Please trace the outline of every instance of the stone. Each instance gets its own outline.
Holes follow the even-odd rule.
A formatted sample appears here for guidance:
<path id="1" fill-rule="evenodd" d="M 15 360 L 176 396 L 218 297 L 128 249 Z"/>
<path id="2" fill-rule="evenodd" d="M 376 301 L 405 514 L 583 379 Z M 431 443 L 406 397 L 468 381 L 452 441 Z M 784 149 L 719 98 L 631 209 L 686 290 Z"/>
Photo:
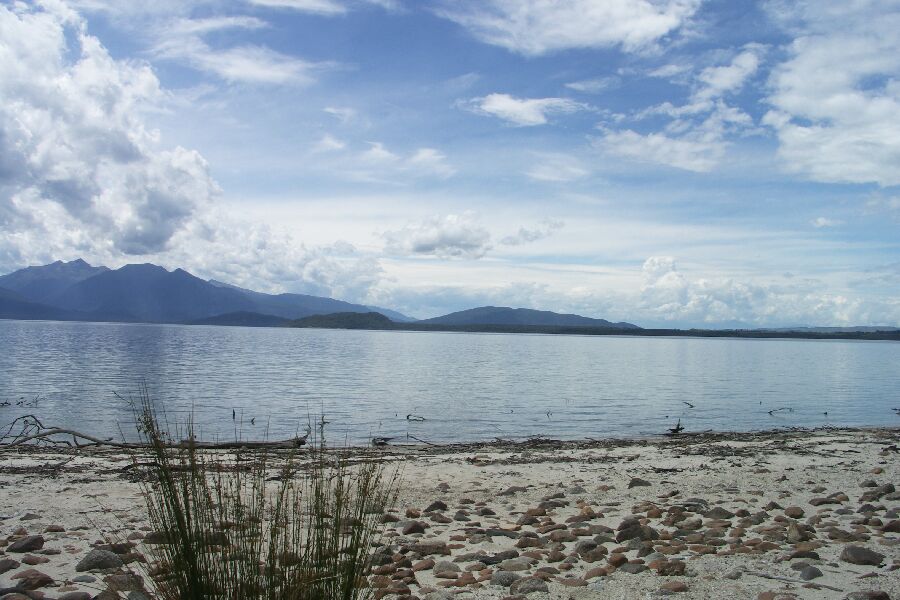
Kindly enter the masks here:
<path id="1" fill-rule="evenodd" d="M 424 512 L 443 511 L 447 510 L 448 505 L 442 501 L 439 500 L 432 502 L 429 506 L 424 509 Z"/>
<path id="2" fill-rule="evenodd" d="M 881 554 L 860 546 L 848 545 L 843 550 L 840 555 L 840 559 L 851 564 L 864 565 L 870 565 L 879 566 L 884 560 L 885 556 Z"/>
<path id="3" fill-rule="evenodd" d="M 91 600 L 92 598 L 91 594 L 86 592 L 80 591 L 74 591 L 65 593 L 59 596 L 59 600 Z"/>
<path id="4" fill-rule="evenodd" d="M 799 574 L 800 578 L 806 581 L 809 581 L 823 576 L 822 571 L 816 567 L 810 565 L 802 569 Z"/>
<path id="5" fill-rule="evenodd" d="M 519 557 L 505 560 L 499 563 L 498 568 L 504 571 L 524 571 L 530 569 L 533 561 L 533 559 L 526 557 Z"/>
<path id="6" fill-rule="evenodd" d="M 636 487 L 651 486 L 651 482 L 636 477 L 632 478 L 628 485 L 629 489 Z"/>
<path id="7" fill-rule="evenodd" d="M 717 506 L 706 512 L 703 516 L 710 519 L 732 519 L 735 515 L 731 512 L 724 508 L 719 506 Z"/>
<path id="8" fill-rule="evenodd" d="M 790 506 L 784 509 L 785 516 L 794 519 L 798 519 L 803 517 L 805 513 L 804 513 L 803 509 L 797 506 Z"/>
<path id="9" fill-rule="evenodd" d="M 637 574 L 648 570 L 647 566 L 643 564 L 637 563 L 629 563 L 622 564 L 617 570 L 625 573 L 633 574 Z"/>
<path id="10" fill-rule="evenodd" d="M 27 569 L 17 573 L 10 578 L 13 580 L 18 580 L 18 586 L 25 590 L 36 590 L 37 588 L 49 586 L 55 582 L 49 575 L 35 569 Z"/>
<path id="11" fill-rule="evenodd" d="M 20 539 L 10 544 L 6 549 L 7 552 L 20 553 L 32 552 L 41 549 L 43 546 L 45 541 L 42 535 L 31 535 Z"/>
<path id="12" fill-rule="evenodd" d="M 97 569 L 121 568 L 124 564 L 120 557 L 114 553 L 109 551 L 94 548 L 78 562 L 75 568 L 76 572 L 82 572 Z"/>
<path id="13" fill-rule="evenodd" d="M 868 590 L 866 591 L 859 591 L 848 594 L 845 598 L 845 600 L 890 600 L 889 596 L 886 592 L 880 591 Z"/>
<path id="14" fill-rule="evenodd" d="M 442 573 L 459 573 L 461 570 L 458 564 L 448 561 L 439 561 L 433 566 L 433 571 L 436 575 Z"/>
<path id="15" fill-rule="evenodd" d="M 662 585 L 661 589 L 676 593 L 688 592 L 688 585 L 681 581 L 671 581 Z"/>
<path id="16" fill-rule="evenodd" d="M 900 520 L 895 519 L 889 522 L 882 527 L 882 532 L 889 533 L 900 533 Z"/>
<path id="17" fill-rule="evenodd" d="M 535 577 L 527 577 L 515 581 L 510 587 L 510 592 L 513 594 L 520 594 L 525 595 L 540 592 L 549 593 L 549 589 L 546 582 L 542 579 Z"/>
<path id="18" fill-rule="evenodd" d="M 14 559 L 8 558 L 0 559 L 0 574 L 4 573 L 11 570 L 19 567 L 20 563 Z"/>
<path id="19" fill-rule="evenodd" d="M 425 525 L 418 521 L 410 521 L 403 526 L 402 531 L 402 535 L 421 534 L 425 534 Z"/>
<path id="20" fill-rule="evenodd" d="M 648 526 L 636 525 L 617 532 L 615 542 L 620 543 L 634 539 L 645 541 L 659 539 L 659 534 L 656 530 Z"/>
<path id="21" fill-rule="evenodd" d="M 516 581 L 522 578 L 522 576 L 512 571 L 496 571 L 491 576 L 490 583 L 495 586 L 504 587 L 509 587 Z"/>

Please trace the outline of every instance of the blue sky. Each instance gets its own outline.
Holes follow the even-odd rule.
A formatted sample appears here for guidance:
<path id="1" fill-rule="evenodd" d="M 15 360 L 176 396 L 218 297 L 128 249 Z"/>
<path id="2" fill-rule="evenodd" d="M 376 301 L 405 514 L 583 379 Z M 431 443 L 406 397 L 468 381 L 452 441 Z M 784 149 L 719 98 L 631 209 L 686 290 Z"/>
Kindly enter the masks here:
<path id="1" fill-rule="evenodd" d="M 525 306 L 663 326 L 900 324 L 900 1 L 859 1 L 843 3 L 674 0 L 457 0 L 264 0 L 137 3 L 113 0 L 51 0 L 0 6 L 0 272 L 74 256 L 111 266 L 149 261 L 267 291 L 300 291 L 383 305 L 423 318 L 481 304 Z"/>

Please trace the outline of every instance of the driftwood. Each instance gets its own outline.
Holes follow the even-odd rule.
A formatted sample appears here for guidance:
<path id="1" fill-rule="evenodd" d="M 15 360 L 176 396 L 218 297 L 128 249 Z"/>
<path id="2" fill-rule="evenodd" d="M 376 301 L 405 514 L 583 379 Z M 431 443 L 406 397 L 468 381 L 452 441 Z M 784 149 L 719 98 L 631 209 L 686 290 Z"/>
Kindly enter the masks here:
<path id="1" fill-rule="evenodd" d="M 806 581 L 794 579 L 787 577 L 773 575 L 761 572 L 751 571 L 747 571 L 746 573 L 753 576 L 778 581 L 803 585 L 810 585 L 838 592 L 843 592 L 843 589 L 838 588 L 821 583 L 810 581 Z"/>
<path id="2" fill-rule="evenodd" d="M 56 427 L 46 427 L 35 415 L 26 415 L 16 419 L 2 429 L 6 431 L 0 438 L 0 449 L 19 447 L 39 442 L 46 442 L 76 447 L 93 446 L 104 446 L 127 449 L 145 449 L 152 446 L 144 443 L 117 442 L 110 439 L 104 439 L 68 428 Z M 268 441 L 203 442 L 191 439 L 164 445 L 168 448 L 187 448 L 192 446 L 199 449 L 229 450 L 234 449 L 288 449 L 301 447 L 306 444 L 310 431 L 304 435 L 284 440 Z M 54 436 L 71 436 L 73 441 L 53 439 Z M 16 423 L 21 424 L 21 430 L 14 434 Z M 89 443 L 79 443 L 80 439 Z"/>

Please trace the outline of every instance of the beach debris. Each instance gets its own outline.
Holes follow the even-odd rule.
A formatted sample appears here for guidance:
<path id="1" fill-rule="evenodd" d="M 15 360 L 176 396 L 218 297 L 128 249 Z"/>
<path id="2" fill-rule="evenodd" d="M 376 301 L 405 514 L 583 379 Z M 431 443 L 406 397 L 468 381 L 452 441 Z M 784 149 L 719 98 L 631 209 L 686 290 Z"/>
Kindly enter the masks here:
<path id="1" fill-rule="evenodd" d="M 374 446 L 386 446 L 389 442 L 396 438 L 390 437 L 384 437 L 376 436 L 371 439 L 371 444 Z"/>
<path id="2" fill-rule="evenodd" d="M 406 415 L 406 420 L 409 421 L 417 422 L 426 421 L 425 417 L 424 417 L 417 415 L 411 413 L 411 414 Z"/>
<path id="3" fill-rule="evenodd" d="M 669 434 L 667 435 L 677 435 L 681 433 L 685 429 L 684 426 L 682 426 L 680 422 L 680 418 L 679 418 L 675 427 L 671 428 L 669 428 Z"/>
<path id="4" fill-rule="evenodd" d="M 780 407 L 782 408 L 778 408 L 767 411 L 772 417 L 775 413 L 783 411 L 793 412 L 793 408 L 791 407 Z"/>
<path id="5" fill-rule="evenodd" d="M 691 403 L 686 401 L 682 401 L 682 403 L 686 405 L 690 408 L 692 409 L 695 408 L 695 405 Z"/>

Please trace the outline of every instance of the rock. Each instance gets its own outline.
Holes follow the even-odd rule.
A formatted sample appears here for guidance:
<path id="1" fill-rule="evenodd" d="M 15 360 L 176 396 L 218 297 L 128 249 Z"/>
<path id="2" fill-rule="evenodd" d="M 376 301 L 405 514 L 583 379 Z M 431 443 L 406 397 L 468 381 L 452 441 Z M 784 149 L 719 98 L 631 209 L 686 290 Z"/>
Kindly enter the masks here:
<path id="1" fill-rule="evenodd" d="M 41 587 L 45 587 L 54 583 L 54 580 L 48 575 L 35 569 L 27 569 L 17 573 L 10 578 L 13 580 L 18 580 L 18 586 L 25 590 L 34 590 Z"/>
<path id="2" fill-rule="evenodd" d="M 75 568 L 76 572 L 82 572 L 97 569 L 105 569 L 122 567 L 124 564 L 120 557 L 112 552 L 94 548 L 78 562 Z"/>
<path id="3" fill-rule="evenodd" d="M 8 558 L 0 559 L 0 574 L 4 573 L 11 570 L 19 567 L 20 563 L 14 559 Z"/>
<path id="4" fill-rule="evenodd" d="M 882 531 L 886 533 L 900 533 L 900 520 L 895 519 L 889 522 L 882 527 Z"/>
<path id="5" fill-rule="evenodd" d="M 633 574 L 637 574 L 648 570 L 647 566 L 643 564 L 637 563 L 629 563 L 622 564 L 617 570 L 625 573 Z"/>
<path id="6" fill-rule="evenodd" d="M 798 519 L 803 517 L 805 513 L 802 508 L 795 506 L 790 506 L 786 508 L 785 507 L 784 512 L 785 516 L 794 519 Z"/>
<path id="7" fill-rule="evenodd" d="M 703 516 L 710 519 L 732 519 L 735 515 L 731 512 L 724 508 L 719 506 L 717 506 L 706 512 Z"/>
<path id="8" fill-rule="evenodd" d="M 32 552 L 42 548 L 45 540 L 42 535 L 31 535 L 18 540 L 9 545 L 6 549 L 7 552 L 20 553 Z"/>
<path id="9" fill-rule="evenodd" d="M 425 534 L 425 528 L 424 524 L 418 521 L 411 521 L 402 527 L 402 535 L 421 534 Z"/>
<path id="10" fill-rule="evenodd" d="M 516 581 L 522 578 L 522 576 L 512 571 L 497 571 L 492 574 L 490 581 L 491 585 L 502 587 L 509 587 Z"/>
<path id="11" fill-rule="evenodd" d="M 617 532 L 615 542 L 620 543 L 634 539 L 637 539 L 642 541 L 655 540 L 659 538 L 659 533 L 654 529 L 648 526 L 635 525 Z"/>
<path id="12" fill-rule="evenodd" d="M 821 570 L 814 566 L 807 566 L 800 571 L 799 575 L 801 579 L 807 581 L 824 576 Z"/>
<path id="13" fill-rule="evenodd" d="M 651 486 L 652 484 L 648 481 L 636 477 L 632 478 L 628 485 L 629 489 L 636 487 L 643 486 Z"/>
<path id="14" fill-rule="evenodd" d="M 688 586 L 684 582 L 680 581 L 671 581 L 662 585 L 661 588 L 670 592 L 679 593 L 688 591 Z"/>
<path id="15" fill-rule="evenodd" d="M 840 554 L 840 559 L 851 564 L 864 565 L 870 565 L 879 566 L 883 561 L 885 556 L 881 554 L 860 546 L 847 545 Z"/>
<path id="16" fill-rule="evenodd" d="M 440 511 L 444 511 L 448 508 L 447 504 L 442 501 L 439 500 L 432 502 L 429 506 L 424 509 L 424 512 Z"/>
<path id="17" fill-rule="evenodd" d="M 498 568 L 504 571 L 524 571 L 530 569 L 533 561 L 533 559 L 526 557 L 519 557 L 505 560 L 499 563 Z"/>
<path id="18" fill-rule="evenodd" d="M 845 600 L 890 600 L 889 596 L 886 592 L 880 591 L 869 590 L 867 591 L 859 591 L 848 594 L 845 598 Z"/>
<path id="19" fill-rule="evenodd" d="M 545 581 L 536 577 L 526 577 L 513 582 L 510 587 L 510 592 L 513 594 L 519 594 L 526 595 L 532 593 L 540 592 L 549 593 L 549 589 Z"/>
<path id="20" fill-rule="evenodd" d="M 91 594 L 81 591 L 74 591 L 65 593 L 59 596 L 59 600 L 91 600 L 92 598 Z"/>
<path id="21" fill-rule="evenodd" d="M 436 575 L 442 573 L 459 573 L 461 570 L 458 564 L 448 561 L 439 561 L 433 566 L 433 571 Z"/>
<path id="22" fill-rule="evenodd" d="M 725 573 L 724 577 L 731 580 L 736 580 L 741 578 L 743 573 L 742 569 L 733 569 Z"/>

